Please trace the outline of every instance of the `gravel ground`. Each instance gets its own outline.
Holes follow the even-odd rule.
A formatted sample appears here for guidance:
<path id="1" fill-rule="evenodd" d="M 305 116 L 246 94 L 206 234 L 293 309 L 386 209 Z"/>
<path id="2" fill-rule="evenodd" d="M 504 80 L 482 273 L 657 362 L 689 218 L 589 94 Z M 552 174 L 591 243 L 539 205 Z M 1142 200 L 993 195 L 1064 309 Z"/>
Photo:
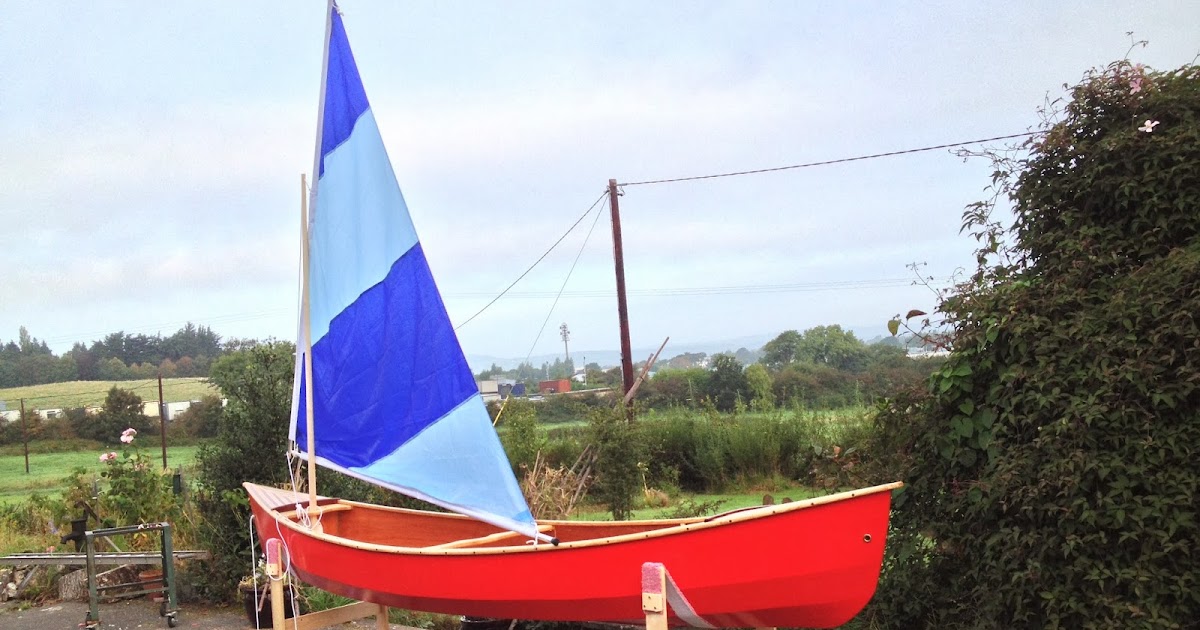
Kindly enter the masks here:
<path id="1" fill-rule="evenodd" d="M 73 630 L 86 620 L 89 605 L 85 602 L 63 601 L 39 607 L 19 610 L 14 603 L 0 604 L 0 628 L 7 630 Z M 143 598 L 99 605 L 99 612 L 101 620 L 99 627 L 104 630 L 123 630 L 168 628 L 166 619 L 159 615 L 159 604 Z M 205 605 L 183 605 L 179 607 L 177 627 L 208 630 L 252 628 L 242 608 Z M 334 628 L 346 630 L 357 628 L 374 628 L 373 617 Z M 391 628 L 402 628 L 396 624 Z"/>

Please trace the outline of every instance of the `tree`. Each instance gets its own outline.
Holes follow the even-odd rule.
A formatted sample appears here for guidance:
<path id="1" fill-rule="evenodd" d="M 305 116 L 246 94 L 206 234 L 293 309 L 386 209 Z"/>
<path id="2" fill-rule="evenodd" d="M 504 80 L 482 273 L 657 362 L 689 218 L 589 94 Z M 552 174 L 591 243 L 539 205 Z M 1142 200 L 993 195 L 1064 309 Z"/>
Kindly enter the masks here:
<path id="1" fill-rule="evenodd" d="M 762 347 L 763 355 L 760 361 L 772 370 L 779 370 L 797 360 L 799 353 L 799 348 L 802 338 L 799 332 L 795 330 L 789 330 L 784 332 Z"/>
<path id="2" fill-rule="evenodd" d="M 795 360 L 832 367 L 836 369 L 854 372 L 861 371 L 866 365 L 866 345 L 855 336 L 853 332 L 843 330 L 840 325 L 819 326 L 806 330 L 797 344 Z"/>
<path id="3" fill-rule="evenodd" d="M 149 431 L 152 427 L 150 419 L 143 412 L 143 399 L 135 393 L 114 386 L 110 389 L 100 412 L 94 416 L 80 418 L 75 426 L 75 431 L 81 438 L 97 440 L 105 444 L 118 444 L 123 431 L 129 427 L 141 432 Z"/>
<path id="4" fill-rule="evenodd" d="M 734 411 L 737 401 L 746 401 L 749 390 L 749 386 L 741 363 L 730 354 L 718 354 L 713 357 L 711 375 L 709 379 L 707 393 L 713 404 L 719 411 Z"/>
<path id="5" fill-rule="evenodd" d="M 756 410 L 768 410 L 774 407 L 774 397 L 772 389 L 772 379 L 766 368 L 759 362 L 748 366 L 744 371 L 751 407 Z"/>
<path id="6" fill-rule="evenodd" d="M 1194 316 L 1200 304 L 1200 67 L 1158 73 L 1124 60 L 1090 73 L 1071 92 L 1071 99 L 1025 147 L 1027 155 L 1018 161 L 995 155 L 995 192 L 1011 201 L 1016 221 L 1008 232 L 990 216 L 995 200 L 973 204 L 964 215 L 964 226 L 981 244 L 973 277 L 939 305 L 938 313 L 953 330 L 953 351 L 926 390 L 889 406 L 878 416 L 876 455 L 909 485 L 896 501 L 886 564 L 892 567 L 875 597 L 875 621 L 892 627 L 1159 628 L 1194 626 L 1200 606 L 1200 472 L 1195 445 L 1200 443 L 1200 332 Z"/>
<path id="7" fill-rule="evenodd" d="M 100 380 L 126 380 L 130 378 L 131 373 L 129 367 L 120 359 L 116 357 L 111 357 L 99 363 L 97 370 L 97 375 Z"/>

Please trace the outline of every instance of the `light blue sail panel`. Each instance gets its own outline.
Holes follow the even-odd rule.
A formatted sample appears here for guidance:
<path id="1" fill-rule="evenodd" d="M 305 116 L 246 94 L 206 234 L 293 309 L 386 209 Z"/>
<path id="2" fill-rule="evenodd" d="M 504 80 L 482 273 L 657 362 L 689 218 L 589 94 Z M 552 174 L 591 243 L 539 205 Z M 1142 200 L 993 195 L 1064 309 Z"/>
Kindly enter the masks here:
<path id="1" fill-rule="evenodd" d="M 309 235 L 312 386 L 315 452 L 322 464 L 490 522 L 533 535 L 537 529 L 483 405 L 418 240 L 368 102 L 337 12 L 332 17 L 318 179 Z M 292 433 L 300 450 L 307 450 L 305 390 L 310 386 L 298 369 Z"/>

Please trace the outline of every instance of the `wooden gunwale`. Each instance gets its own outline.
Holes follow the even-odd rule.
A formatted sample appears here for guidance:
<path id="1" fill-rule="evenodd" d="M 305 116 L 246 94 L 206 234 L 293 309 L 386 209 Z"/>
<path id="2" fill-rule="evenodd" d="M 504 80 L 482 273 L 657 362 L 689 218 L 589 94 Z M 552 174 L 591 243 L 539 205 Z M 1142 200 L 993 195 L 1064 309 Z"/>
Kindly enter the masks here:
<path id="1" fill-rule="evenodd" d="M 620 525 L 657 527 L 649 531 L 592 539 L 564 542 L 557 546 L 546 544 L 479 548 L 405 547 L 362 542 L 353 539 L 310 530 L 275 510 L 264 508 L 277 523 L 302 535 L 334 544 L 362 550 L 395 555 L 462 555 L 467 556 L 546 552 L 559 550 L 587 548 L 668 536 L 764 518 L 768 516 L 817 507 L 882 492 L 888 492 L 903 487 L 903 481 L 885 484 L 784 504 L 737 510 L 714 516 L 683 519 L 620 521 Z M 338 504 L 369 510 L 403 513 L 426 516 L 433 514 L 440 518 L 474 520 L 462 515 L 429 512 L 384 506 L 339 499 Z M 539 521 L 539 525 L 577 529 L 586 529 L 591 523 L 579 521 Z M 595 522 L 596 527 L 611 526 L 611 522 Z"/>

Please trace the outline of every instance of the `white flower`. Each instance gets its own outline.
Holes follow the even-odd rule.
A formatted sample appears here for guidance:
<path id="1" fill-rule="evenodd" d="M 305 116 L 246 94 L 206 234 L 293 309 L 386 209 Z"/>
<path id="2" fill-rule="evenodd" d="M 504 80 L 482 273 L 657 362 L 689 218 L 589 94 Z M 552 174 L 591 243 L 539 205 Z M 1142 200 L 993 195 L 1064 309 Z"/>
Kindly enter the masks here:
<path id="1" fill-rule="evenodd" d="M 1139 126 L 1137 130 L 1148 133 L 1152 133 L 1155 127 L 1160 124 L 1160 121 L 1146 120 L 1144 124 L 1140 128 Z"/>

